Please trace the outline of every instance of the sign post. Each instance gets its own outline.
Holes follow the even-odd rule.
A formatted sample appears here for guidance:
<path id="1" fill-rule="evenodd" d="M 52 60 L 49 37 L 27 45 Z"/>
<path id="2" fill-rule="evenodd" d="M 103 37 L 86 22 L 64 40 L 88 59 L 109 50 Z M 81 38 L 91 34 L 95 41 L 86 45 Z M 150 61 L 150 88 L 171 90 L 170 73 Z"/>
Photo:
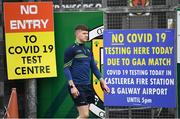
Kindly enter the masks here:
<path id="1" fill-rule="evenodd" d="M 4 12 L 5 30 L 5 34 L 6 42 L 5 40 L 6 48 L 7 69 L 8 75 L 8 80 L 21 79 L 32 79 L 30 80 L 26 80 L 25 85 L 25 94 L 26 106 L 25 110 L 26 114 L 26 117 L 35 118 L 37 117 L 37 97 L 36 92 L 37 94 L 36 82 L 35 78 L 40 78 L 53 77 L 57 76 L 56 69 L 55 51 L 54 34 L 53 6 L 52 2 L 19 2 L 11 3 L 7 2 L 9 3 L 4 3 Z"/>
<path id="2" fill-rule="evenodd" d="M 177 8 L 177 71 L 179 71 L 180 67 L 179 62 L 180 64 L 180 8 Z M 179 87 L 180 81 L 178 81 L 178 103 L 180 100 L 179 95 L 180 97 L 180 93 L 179 89 L 180 91 Z M 178 115 L 180 115 L 180 110 L 178 105 Z M 177 75 L 177 80 L 180 76 L 179 72 Z"/>

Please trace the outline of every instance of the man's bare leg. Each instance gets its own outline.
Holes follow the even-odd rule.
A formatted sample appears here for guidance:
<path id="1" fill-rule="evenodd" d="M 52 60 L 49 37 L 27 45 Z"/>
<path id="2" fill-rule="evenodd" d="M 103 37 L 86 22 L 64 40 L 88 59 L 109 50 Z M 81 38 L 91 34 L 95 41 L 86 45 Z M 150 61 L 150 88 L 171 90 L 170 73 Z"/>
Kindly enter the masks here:
<path id="1" fill-rule="evenodd" d="M 77 109 L 79 113 L 79 115 L 78 119 L 87 119 L 89 116 L 89 103 L 88 105 L 78 106 Z"/>

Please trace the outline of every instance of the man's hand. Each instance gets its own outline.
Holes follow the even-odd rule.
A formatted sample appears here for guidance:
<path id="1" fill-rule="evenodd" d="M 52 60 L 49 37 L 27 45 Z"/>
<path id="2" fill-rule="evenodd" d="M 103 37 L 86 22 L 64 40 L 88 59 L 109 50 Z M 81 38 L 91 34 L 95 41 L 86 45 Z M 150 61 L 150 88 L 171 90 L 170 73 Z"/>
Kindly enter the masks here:
<path id="1" fill-rule="evenodd" d="M 75 99 L 76 98 L 77 98 L 79 94 L 79 91 L 78 90 L 74 85 L 71 89 L 71 93 Z"/>
<path id="2" fill-rule="evenodd" d="M 68 82 L 71 89 L 70 88 L 71 93 L 75 99 L 76 98 L 77 98 L 79 94 L 79 92 L 75 85 L 74 84 L 73 80 L 69 80 Z"/>
<path id="3" fill-rule="evenodd" d="M 100 81 L 100 85 L 103 91 L 107 92 L 105 93 L 110 93 L 110 89 L 109 88 L 106 84 L 104 80 L 104 79 L 101 78 Z"/>

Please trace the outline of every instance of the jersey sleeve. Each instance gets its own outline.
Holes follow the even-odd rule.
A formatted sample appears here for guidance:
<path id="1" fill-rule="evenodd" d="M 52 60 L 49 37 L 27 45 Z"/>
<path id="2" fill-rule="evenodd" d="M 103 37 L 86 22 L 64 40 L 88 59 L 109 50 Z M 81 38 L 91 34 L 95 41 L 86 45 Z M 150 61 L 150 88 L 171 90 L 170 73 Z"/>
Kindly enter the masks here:
<path id="1" fill-rule="evenodd" d="M 102 78 L 101 74 L 97 66 L 97 64 L 94 59 L 93 53 L 91 53 L 91 62 L 90 63 L 91 69 L 94 74 L 98 79 Z"/>
<path id="2" fill-rule="evenodd" d="M 67 49 L 64 54 L 64 73 L 67 80 L 72 80 L 72 76 L 70 70 L 71 64 L 72 66 L 73 56 L 73 48 L 71 47 Z"/>

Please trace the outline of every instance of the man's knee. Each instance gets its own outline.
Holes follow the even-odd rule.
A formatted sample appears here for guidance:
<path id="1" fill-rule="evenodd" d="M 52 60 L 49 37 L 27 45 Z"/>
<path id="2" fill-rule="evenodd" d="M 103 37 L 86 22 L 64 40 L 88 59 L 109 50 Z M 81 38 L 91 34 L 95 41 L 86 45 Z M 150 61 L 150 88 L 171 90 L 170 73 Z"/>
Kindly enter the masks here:
<path id="1" fill-rule="evenodd" d="M 89 112 L 84 112 L 79 115 L 81 119 L 82 118 L 88 118 L 89 116 Z"/>
<path id="2" fill-rule="evenodd" d="M 89 116 L 89 105 L 85 105 L 77 107 L 79 113 L 79 117 L 82 118 L 88 118 Z"/>

